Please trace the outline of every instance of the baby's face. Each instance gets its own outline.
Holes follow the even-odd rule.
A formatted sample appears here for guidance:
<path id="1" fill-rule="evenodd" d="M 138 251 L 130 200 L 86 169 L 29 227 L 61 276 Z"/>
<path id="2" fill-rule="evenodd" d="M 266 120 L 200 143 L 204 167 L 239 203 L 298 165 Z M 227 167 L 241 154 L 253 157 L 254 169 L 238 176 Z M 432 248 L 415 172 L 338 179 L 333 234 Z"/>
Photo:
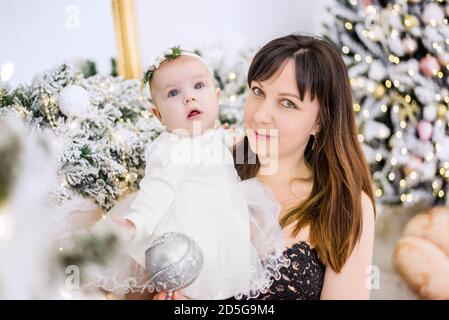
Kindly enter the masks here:
<path id="1" fill-rule="evenodd" d="M 156 114 L 159 113 L 161 122 L 167 127 L 168 131 L 190 136 L 199 135 L 206 130 L 212 128 L 218 115 L 219 107 L 218 99 L 219 91 L 215 88 L 212 76 L 207 67 L 200 59 L 188 56 L 180 56 L 174 60 L 164 62 L 156 71 L 151 82 L 151 91 L 156 110 Z"/>

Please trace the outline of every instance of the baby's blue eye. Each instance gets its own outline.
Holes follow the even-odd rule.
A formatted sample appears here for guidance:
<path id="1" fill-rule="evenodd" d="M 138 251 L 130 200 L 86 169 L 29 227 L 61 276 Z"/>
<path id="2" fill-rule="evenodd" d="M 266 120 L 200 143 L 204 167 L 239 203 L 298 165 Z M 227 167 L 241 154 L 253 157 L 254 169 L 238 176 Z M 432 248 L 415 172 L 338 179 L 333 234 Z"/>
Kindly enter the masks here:
<path id="1" fill-rule="evenodd" d="M 205 86 L 203 82 L 200 82 L 196 83 L 194 87 L 196 88 L 194 89 L 200 89 Z"/>
<path id="2" fill-rule="evenodd" d="M 168 94 L 169 97 L 174 97 L 178 95 L 179 93 L 180 92 L 176 89 L 172 89 L 174 90 L 170 90 Z"/>

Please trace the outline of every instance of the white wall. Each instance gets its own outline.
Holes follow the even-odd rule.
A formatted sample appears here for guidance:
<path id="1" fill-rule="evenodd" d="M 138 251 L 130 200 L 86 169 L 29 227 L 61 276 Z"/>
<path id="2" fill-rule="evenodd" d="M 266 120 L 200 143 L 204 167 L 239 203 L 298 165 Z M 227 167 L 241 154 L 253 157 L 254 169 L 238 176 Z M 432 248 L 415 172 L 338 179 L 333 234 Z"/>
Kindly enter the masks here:
<path id="1" fill-rule="evenodd" d="M 151 56 L 159 54 L 168 47 L 178 45 L 193 49 L 219 46 L 230 53 L 242 48 L 259 46 L 273 38 L 293 32 L 321 33 L 321 25 L 326 17 L 325 7 L 331 0 L 308 1 L 304 0 L 192 0 L 185 1 L 179 0 L 162 1 L 147 0 L 136 0 L 138 21 L 144 64 L 148 63 Z M 110 72 L 110 58 L 115 55 L 115 39 L 111 4 L 111 0 L 0 0 L 0 66 L 8 62 L 13 64 L 14 72 L 9 81 L 13 85 L 31 80 L 32 75 L 60 63 L 78 58 L 94 60 L 100 72 Z"/>

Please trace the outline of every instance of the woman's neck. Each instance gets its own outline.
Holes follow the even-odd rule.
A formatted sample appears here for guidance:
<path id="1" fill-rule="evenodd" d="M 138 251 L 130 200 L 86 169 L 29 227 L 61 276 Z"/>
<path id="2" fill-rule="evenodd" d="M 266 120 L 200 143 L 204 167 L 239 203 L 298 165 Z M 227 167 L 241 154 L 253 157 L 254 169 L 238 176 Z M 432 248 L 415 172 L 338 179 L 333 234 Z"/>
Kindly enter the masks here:
<path id="1" fill-rule="evenodd" d="M 292 158 L 285 158 L 279 159 L 277 165 L 277 170 L 274 174 L 268 175 L 260 174 L 262 170 L 260 168 L 256 177 L 259 181 L 270 188 L 274 195 L 281 205 L 283 213 L 287 212 L 296 207 L 310 194 L 313 180 L 311 178 L 313 174 L 306 164 L 303 158 L 299 160 Z M 266 161 L 263 165 L 264 166 L 270 165 Z"/>
<path id="2" fill-rule="evenodd" d="M 312 172 L 306 164 L 304 157 L 299 158 L 291 157 L 289 158 L 279 158 L 275 160 L 269 161 L 261 161 L 261 165 L 256 176 L 258 180 L 264 183 L 269 184 L 277 185 L 290 184 L 291 180 L 297 179 L 303 181 L 310 181 L 312 177 Z M 266 168 L 272 168 L 276 166 L 276 170 L 273 171 Z M 270 174 L 264 174 L 264 172 L 268 172 Z M 277 163 L 273 163 L 273 161 L 277 161 Z"/>

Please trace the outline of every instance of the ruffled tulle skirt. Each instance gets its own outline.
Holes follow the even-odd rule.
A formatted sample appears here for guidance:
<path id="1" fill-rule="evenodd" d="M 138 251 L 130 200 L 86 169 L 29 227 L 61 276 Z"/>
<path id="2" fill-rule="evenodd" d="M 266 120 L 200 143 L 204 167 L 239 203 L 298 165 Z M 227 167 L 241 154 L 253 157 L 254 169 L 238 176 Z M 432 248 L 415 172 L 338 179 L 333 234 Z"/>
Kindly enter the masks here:
<path id="1" fill-rule="evenodd" d="M 123 248 L 122 257 L 104 273 L 96 276 L 97 285 L 106 290 L 122 294 L 128 292 L 142 292 L 146 290 L 153 292 L 155 288 L 145 272 L 145 252 L 157 238 L 168 232 L 176 232 L 184 234 L 192 238 L 200 248 L 203 256 L 202 267 L 195 281 L 181 290 L 182 294 L 192 299 L 225 299 L 230 297 L 243 298 L 256 298 L 259 294 L 267 292 L 274 279 L 280 279 L 279 269 L 283 266 L 288 266 L 290 261 L 283 256 L 283 244 L 279 220 L 280 206 L 269 189 L 261 184 L 254 178 L 223 187 L 216 187 L 179 193 L 173 204 L 155 228 L 151 238 L 137 243 L 130 240 Z M 108 214 L 125 215 L 132 199 L 129 199 L 115 208 Z"/>

